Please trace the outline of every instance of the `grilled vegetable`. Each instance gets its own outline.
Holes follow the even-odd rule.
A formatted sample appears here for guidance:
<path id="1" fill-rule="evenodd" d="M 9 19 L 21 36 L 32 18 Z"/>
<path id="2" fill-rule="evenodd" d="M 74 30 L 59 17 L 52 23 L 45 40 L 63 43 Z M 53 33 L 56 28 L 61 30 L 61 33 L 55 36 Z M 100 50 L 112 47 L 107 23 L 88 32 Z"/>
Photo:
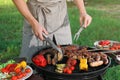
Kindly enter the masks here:
<path id="1" fill-rule="evenodd" d="M 87 71 L 88 69 L 87 59 L 85 58 L 81 58 L 80 61 L 80 65 L 79 63 L 80 70 L 82 70 Z"/>
<path id="2" fill-rule="evenodd" d="M 64 67 L 67 65 L 63 64 L 56 64 L 56 68 L 55 71 L 59 73 L 63 73 Z"/>
<path id="3" fill-rule="evenodd" d="M 66 64 L 56 64 L 57 68 L 58 67 L 64 68 Z"/>
<path id="4" fill-rule="evenodd" d="M 44 67 L 47 65 L 47 61 L 43 55 L 42 54 L 38 54 L 40 55 L 37 55 L 32 59 L 33 61 L 37 66 Z"/>

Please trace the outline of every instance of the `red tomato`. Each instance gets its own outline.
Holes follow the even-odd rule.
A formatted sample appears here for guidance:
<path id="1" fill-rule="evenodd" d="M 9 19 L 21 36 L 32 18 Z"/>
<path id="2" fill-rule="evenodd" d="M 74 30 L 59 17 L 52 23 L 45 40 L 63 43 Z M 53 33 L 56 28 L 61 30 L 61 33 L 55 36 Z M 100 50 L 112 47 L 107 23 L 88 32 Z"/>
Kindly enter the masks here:
<path id="1" fill-rule="evenodd" d="M 114 48 L 110 48 L 110 50 L 116 50 Z"/>
<path id="2" fill-rule="evenodd" d="M 22 73 L 23 77 L 24 77 L 28 74 L 25 72 Z"/>
<path id="3" fill-rule="evenodd" d="M 30 68 L 26 68 L 25 71 L 26 73 L 30 73 L 31 71 L 31 69 Z"/>
<path id="4" fill-rule="evenodd" d="M 66 67 L 65 69 L 64 67 L 63 72 L 66 73 L 67 71 Z"/>
<path id="5" fill-rule="evenodd" d="M 16 73 L 19 75 L 23 73 L 21 70 L 19 73 Z"/>
<path id="6" fill-rule="evenodd" d="M 105 40 L 105 44 L 108 45 L 110 44 L 110 41 L 109 40 Z"/>
<path id="7" fill-rule="evenodd" d="M 73 71 L 75 68 L 76 67 L 72 66 L 69 68 Z"/>
<path id="8" fill-rule="evenodd" d="M 21 68 L 16 68 L 18 69 L 15 69 L 16 74 L 17 73 L 21 72 Z"/>
<path id="9" fill-rule="evenodd" d="M 108 40 L 103 40 L 99 42 L 99 45 L 106 46 L 104 45 L 109 45 L 110 43 L 110 41 Z"/>
<path id="10" fill-rule="evenodd" d="M 71 62 L 71 65 L 74 66 L 77 64 L 77 60 L 75 59 L 74 58 Z"/>
<path id="11" fill-rule="evenodd" d="M 24 75 L 20 74 L 18 75 L 17 76 L 18 80 L 19 79 L 23 77 L 23 76 Z"/>
<path id="12" fill-rule="evenodd" d="M 7 64 L 9 65 L 6 65 L 5 69 L 8 70 L 10 69 L 8 68 L 10 68 L 12 64 Z"/>
<path id="13" fill-rule="evenodd" d="M 17 76 L 12 76 L 11 80 L 17 80 L 18 79 Z"/>
<path id="14" fill-rule="evenodd" d="M 2 67 L 1 72 L 5 73 L 6 72 L 7 73 L 9 71 L 4 68 L 3 69 Z"/>
<path id="15" fill-rule="evenodd" d="M 72 74 L 72 70 L 71 69 L 67 69 L 66 73 L 68 74 Z"/>
<path id="16" fill-rule="evenodd" d="M 63 70 L 64 73 L 67 73 L 67 70 L 69 70 L 68 66 L 67 68 L 66 66 Z"/>

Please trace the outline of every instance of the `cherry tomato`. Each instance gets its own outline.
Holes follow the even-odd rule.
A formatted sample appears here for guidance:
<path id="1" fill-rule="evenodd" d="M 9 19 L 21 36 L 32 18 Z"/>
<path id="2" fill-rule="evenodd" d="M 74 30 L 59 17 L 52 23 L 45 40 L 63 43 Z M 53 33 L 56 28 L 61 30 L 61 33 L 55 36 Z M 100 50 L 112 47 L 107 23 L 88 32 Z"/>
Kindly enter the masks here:
<path id="1" fill-rule="evenodd" d="M 72 66 L 69 68 L 73 71 L 75 68 L 76 67 Z"/>
<path id="2" fill-rule="evenodd" d="M 5 73 L 6 72 L 7 73 L 9 71 L 4 68 L 3 69 L 2 67 L 1 72 Z"/>
<path id="3" fill-rule="evenodd" d="M 23 77 L 24 77 L 28 74 L 25 72 L 22 73 Z"/>
<path id="4" fill-rule="evenodd" d="M 26 68 L 25 71 L 26 73 L 30 73 L 31 71 L 31 69 L 30 68 Z"/>
<path id="5" fill-rule="evenodd" d="M 103 40 L 99 42 L 99 45 L 105 46 L 110 44 L 110 41 L 108 40 Z"/>
<path id="6" fill-rule="evenodd" d="M 69 70 L 68 66 L 67 68 L 66 66 L 63 70 L 64 73 L 67 73 L 67 70 Z"/>
<path id="7" fill-rule="evenodd" d="M 23 76 L 24 75 L 20 74 L 18 75 L 17 76 L 18 80 L 19 79 L 23 77 Z"/>
<path id="8" fill-rule="evenodd" d="M 72 74 L 72 70 L 71 69 L 67 69 L 67 73 L 66 71 L 67 74 Z"/>
<path id="9" fill-rule="evenodd" d="M 74 66 L 77 64 L 77 60 L 75 59 L 74 58 L 71 62 L 71 65 Z"/>
<path id="10" fill-rule="evenodd" d="M 115 50 L 115 48 L 110 48 L 110 50 Z"/>
<path id="11" fill-rule="evenodd" d="M 11 80 L 17 80 L 18 79 L 17 76 L 12 76 Z"/>
<path id="12" fill-rule="evenodd" d="M 16 68 L 18 69 L 15 69 L 16 74 L 17 73 L 21 72 L 21 68 Z"/>

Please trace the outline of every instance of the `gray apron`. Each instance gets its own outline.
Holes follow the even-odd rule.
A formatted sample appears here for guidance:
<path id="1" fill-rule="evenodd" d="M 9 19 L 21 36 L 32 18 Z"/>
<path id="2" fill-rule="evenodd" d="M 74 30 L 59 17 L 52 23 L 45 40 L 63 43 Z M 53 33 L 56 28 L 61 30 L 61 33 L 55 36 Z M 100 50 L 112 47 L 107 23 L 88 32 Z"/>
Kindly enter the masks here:
<path id="1" fill-rule="evenodd" d="M 67 11 L 66 0 L 28 0 L 27 2 L 29 9 L 32 14 L 38 21 L 41 24 L 45 27 L 49 34 L 48 36 L 53 40 L 53 34 L 55 37 L 57 45 L 63 45 L 72 44 L 72 40 L 70 26 L 68 18 Z M 24 20 L 23 33 L 22 47 L 20 57 L 25 57 L 27 58 L 27 62 L 31 63 L 31 59 L 32 55 L 38 51 L 43 48 L 47 45 L 45 41 L 41 41 L 38 39 L 37 38 L 34 34 L 31 28 L 31 25 L 26 21 L 28 20 Z"/>

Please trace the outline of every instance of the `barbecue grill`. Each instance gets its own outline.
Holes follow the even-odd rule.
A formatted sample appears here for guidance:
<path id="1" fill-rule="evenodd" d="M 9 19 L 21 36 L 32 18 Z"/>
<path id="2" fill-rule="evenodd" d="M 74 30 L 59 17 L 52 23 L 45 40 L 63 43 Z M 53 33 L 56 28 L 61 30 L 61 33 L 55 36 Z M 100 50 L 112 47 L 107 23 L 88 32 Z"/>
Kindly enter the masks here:
<path id="1" fill-rule="evenodd" d="M 55 66 L 51 65 L 47 65 L 46 67 L 41 67 L 37 66 L 33 61 L 33 64 L 37 71 L 42 74 L 45 80 L 103 80 L 102 77 L 102 76 L 106 71 L 109 66 L 110 66 L 111 62 L 110 58 L 108 56 L 108 59 L 109 63 L 105 65 L 103 65 L 96 67 L 89 67 L 88 71 L 80 71 L 79 68 L 78 64 L 79 65 L 78 63 L 75 68 L 75 69 L 72 74 L 60 73 L 55 72 Z M 51 49 L 51 47 L 47 47 L 35 53 L 32 58 L 37 55 L 41 52 L 47 50 L 47 49 Z M 64 57 L 62 61 L 64 61 L 67 59 L 65 58 Z"/>

